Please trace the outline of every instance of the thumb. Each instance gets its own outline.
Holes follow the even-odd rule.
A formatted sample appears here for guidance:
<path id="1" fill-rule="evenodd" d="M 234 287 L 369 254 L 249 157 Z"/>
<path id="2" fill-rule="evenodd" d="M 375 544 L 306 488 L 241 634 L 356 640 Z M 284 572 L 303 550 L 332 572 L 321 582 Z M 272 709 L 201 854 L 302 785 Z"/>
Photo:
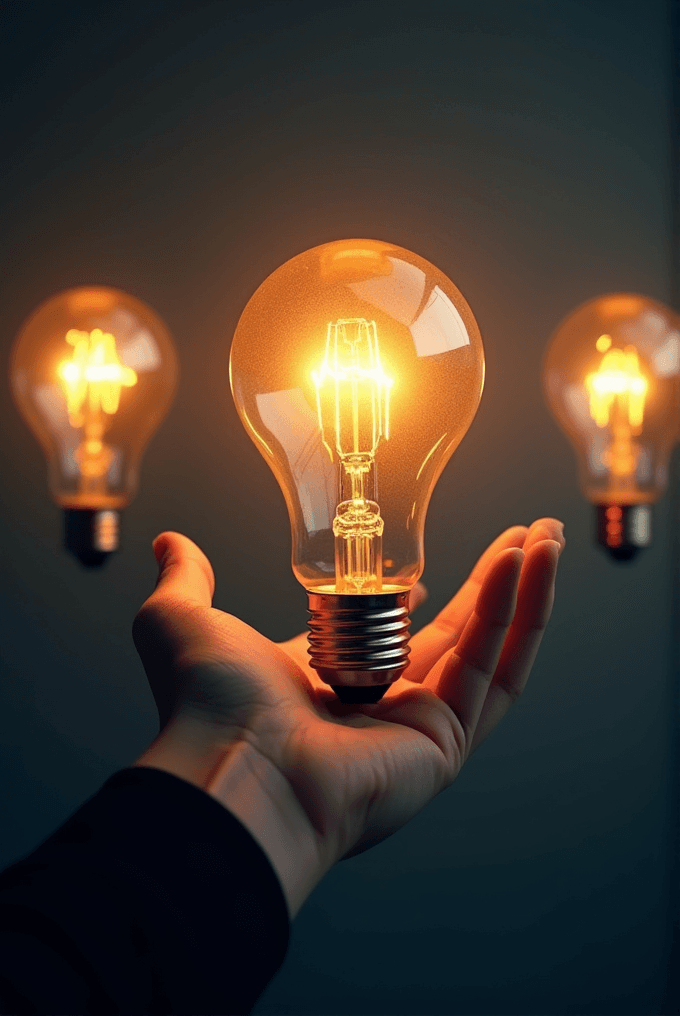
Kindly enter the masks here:
<path id="1" fill-rule="evenodd" d="M 150 598 L 157 604 L 172 600 L 181 600 L 198 606 L 211 607 L 215 586 L 214 574 L 210 563 L 205 555 L 195 543 L 181 534 L 174 532 L 163 532 L 154 540 L 153 548 L 159 567 L 159 573 L 155 590 Z"/>
<path id="2" fill-rule="evenodd" d="M 167 721 L 176 705 L 178 693 L 173 675 L 177 658 L 200 634 L 200 629 L 192 618 L 191 607 L 210 607 L 214 588 L 214 579 L 211 565 L 200 549 L 185 536 L 172 532 L 164 532 L 157 537 L 152 547 L 159 565 L 159 574 L 155 590 L 141 607 L 133 623 L 132 633 L 134 642 L 145 669 L 158 709 L 162 728 Z"/>

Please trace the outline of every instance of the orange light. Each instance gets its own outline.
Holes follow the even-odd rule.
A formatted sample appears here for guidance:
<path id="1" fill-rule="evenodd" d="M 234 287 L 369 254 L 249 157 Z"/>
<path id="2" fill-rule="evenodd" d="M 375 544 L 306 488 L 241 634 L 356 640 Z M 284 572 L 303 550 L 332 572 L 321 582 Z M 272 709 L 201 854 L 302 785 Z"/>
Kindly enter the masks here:
<path id="1" fill-rule="evenodd" d="M 87 332 L 70 329 L 65 336 L 66 341 L 74 347 L 72 358 L 61 362 L 56 370 L 67 400 L 67 409 L 72 427 L 83 426 L 84 418 L 82 411 L 86 399 L 90 413 L 104 412 L 112 416 L 118 410 L 121 387 L 133 387 L 137 382 L 137 373 L 120 362 L 114 336 L 99 329 Z"/>
<path id="2" fill-rule="evenodd" d="M 389 439 L 389 398 L 393 380 L 385 374 L 381 363 L 375 322 L 362 319 L 346 319 L 328 324 L 325 357 L 318 371 L 313 371 L 312 375 L 316 388 L 319 425 L 325 443 L 333 459 L 331 441 L 342 461 L 359 454 L 373 458 L 380 438 Z M 321 392 L 324 387 L 328 387 L 332 406 L 331 427 L 325 426 Z M 326 434 L 329 429 L 335 433 L 332 439 Z"/>
<path id="3" fill-rule="evenodd" d="M 680 437 L 678 406 L 680 402 L 680 315 L 657 301 L 632 293 L 614 293 L 592 298 L 568 314 L 555 329 L 544 359 L 543 376 L 545 395 L 550 409 L 574 447 L 579 469 L 580 484 L 585 497 L 596 506 L 597 541 L 610 548 L 615 540 L 619 549 L 613 556 L 618 561 L 631 560 L 638 548 L 649 544 L 650 506 L 662 495 L 667 480 L 671 450 Z M 621 531 L 606 526 L 608 522 L 621 524 Z"/>
<path id="4" fill-rule="evenodd" d="M 627 346 L 623 350 L 616 348 L 608 350 L 604 355 L 598 370 L 587 375 L 585 380 L 590 402 L 589 407 L 591 415 L 599 427 L 609 426 L 611 416 L 617 406 L 619 414 L 627 417 L 629 425 L 633 431 L 639 430 L 643 422 L 645 402 L 649 383 L 640 370 L 639 359 L 635 347 Z M 609 336 L 601 336 L 598 343 L 604 338 Z"/>
<path id="5" fill-rule="evenodd" d="M 136 489 L 142 452 L 171 404 L 178 370 L 172 340 L 162 321 L 149 306 L 121 291 L 99 286 L 71 289 L 50 297 L 28 317 L 15 341 L 9 371 L 16 404 L 46 453 L 51 494 L 66 510 L 117 511 L 130 503 Z"/>
<path id="6" fill-rule="evenodd" d="M 291 520 L 293 572 L 310 594 L 312 665 L 332 687 L 363 686 L 379 694 L 403 671 L 407 642 L 401 632 L 407 593 L 422 572 L 425 516 L 434 483 L 470 425 L 480 399 L 484 373 L 482 343 L 472 311 L 451 281 L 436 267 L 414 253 L 378 240 L 347 239 L 308 250 L 280 266 L 253 294 L 239 321 L 231 349 L 230 378 L 236 407 L 247 430 L 272 469 L 283 491 Z M 367 649 L 375 630 L 366 621 L 375 596 L 385 596 L 384 609 L 399 612 L 387 644 L 380 638 L 380 652 Z M 328 620 L 325 613 L 338 598 L 347 602 Z M 346 609 L 354 619 L 346 627 Z"/>

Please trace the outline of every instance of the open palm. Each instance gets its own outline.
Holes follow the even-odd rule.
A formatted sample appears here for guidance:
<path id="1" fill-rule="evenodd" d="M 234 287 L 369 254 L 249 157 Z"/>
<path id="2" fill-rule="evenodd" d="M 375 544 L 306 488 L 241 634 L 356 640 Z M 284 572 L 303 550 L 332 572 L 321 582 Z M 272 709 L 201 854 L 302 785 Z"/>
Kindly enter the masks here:
<path id="1" fill-rule="evenodd" d="M 134 637 L 159 709 L 162 731 L 198 723 L 212 743 L 226 750 L 237 744 L 247 755 L 249 768 L 268 784 L 273 771 L 291 789 L 305 816 L 324 866 L 376 843 L 400 827 L 455 778 L 467 757 L 497 724 L 525 685 L 551 610 L 558 557 L 564 543 L 560 522 L 541 518 L 530 527 L 518 526 L 507 530 L 485 551 L 465 584 L 433 622 L 412 637 L 409 668 L 376 705 L 343 705 L 308 665 L 306 634 L 277 645 L 235 617 L 211 607 L 214 583 L 211 566 L 197 546 L 179 533 L 162 533 L 153 545 L 160 564 L 159 583 L 135 619 Z M 425 595 L 421 585 L 412 592 L 412 607 Z M 141 764 L 155 764 L 153 753 Z"/>

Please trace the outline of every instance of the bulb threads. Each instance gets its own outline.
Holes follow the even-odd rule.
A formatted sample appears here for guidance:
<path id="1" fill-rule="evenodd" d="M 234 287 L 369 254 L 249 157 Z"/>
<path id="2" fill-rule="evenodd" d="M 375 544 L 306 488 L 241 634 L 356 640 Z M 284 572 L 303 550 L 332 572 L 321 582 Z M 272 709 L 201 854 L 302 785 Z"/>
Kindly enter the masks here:
<path id="1" fill-rule="evenodd" d="M 395 592 L 360 594 L 309 593 L 309 651 L 311 664 L 323 681 L 331 685 L 342 702 L 377 702 L 408 665 L 409 642 L 409 590 Z"/>
<path id="2" fill-rule="evenodd" d="M 86 567 L 100 567 L 119 546 L 119 512 L 109 509 L 88 509 L 66 508 L 64 512 L 64 546 Z"/>
<path id="3" fill-rule="evenodd" d="M 606 549 L 615 560 L 628 561 L 634 558 L 639 551 L 651 543 L 651 504 L 626 505 L 611 503 L 596 504 L 596 534 L 598 543 Z"/>

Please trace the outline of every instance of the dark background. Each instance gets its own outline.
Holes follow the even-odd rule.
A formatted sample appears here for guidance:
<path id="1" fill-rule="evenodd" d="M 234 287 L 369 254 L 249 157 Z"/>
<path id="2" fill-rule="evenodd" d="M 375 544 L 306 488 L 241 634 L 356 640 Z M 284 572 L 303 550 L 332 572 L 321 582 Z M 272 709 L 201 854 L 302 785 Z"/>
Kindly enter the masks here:
<path id="1" fill-rule="evenodd" d="M 389 842 L 335 868 L 308 901 L 294 925 L 288 960 L 255 1009 L 258 1014 L 654 1014 L 679 1011 L 669 974 L 676 749 L 673 710 L 671 497 L 656 506 L 654 545 L 629 566 L 613 564 L 591 543 L 592 512 L 577 490 L 573 455 L 541 399 L 540 363 L 551 330 L 574 305 L 605 291 L 633 290 L 667 302 L 673 298 L 671 101 L 673 72 L 669 8 L 666 0 L 421 0 L 417 3 L 187 3 L 143 1 L 129 4 L 3 4 L 1 42 L 2 255 L 0 332 L 3 363 L 22 320 L 45 297 L 68 286 L 101 283 L 123 288 L 153 306 L 176 336 L 182 373 L 178 400 L 145 456 L 140 494 L 125 515 L 125 549 L 100 573 L 86 573 L 60 549 L 60 512 L 48 499 L 42 455 L 11 402 L 6 378 L 0 403 L 3 536 L 1 731 L 3 864 L 30 850 L 117 769 L 133 762 L 157 731 L 154 705 L 131 641 L 130 622 L 156 577 L 150 541 L 164 527 L 186 532 L 210 555 L 217 575 L 216 603 L 279 639 L 304 627 L 306 598 L 290 572 L 288 523 L 281 494 L 236 417 L 228 387 L 228 347 L 239 313 L 258 284 L 283 261 L 313 245 L 341 237 L 374 237 L 409 247 L 442 268 L 462 290 L 478 318 L 487 353 L 487 384 L 478 416 L 436 490 L 428 518 L 425 623 L 443 605 L 487 543 L 508 525 L 551 513 L 566 521 L 567 539 L 554 615 L 526 695 L 453 786 Z"/>

